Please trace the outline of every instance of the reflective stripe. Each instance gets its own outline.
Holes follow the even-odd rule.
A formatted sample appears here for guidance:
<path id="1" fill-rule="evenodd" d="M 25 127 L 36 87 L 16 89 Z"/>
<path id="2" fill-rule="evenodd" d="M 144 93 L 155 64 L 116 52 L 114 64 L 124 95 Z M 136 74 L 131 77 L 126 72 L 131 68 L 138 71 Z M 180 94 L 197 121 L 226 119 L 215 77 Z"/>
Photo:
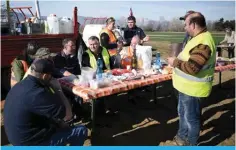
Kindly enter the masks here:
<path id="1" fill-rule="evenodd" d="M 50 91 L 54 94 L 55 94 L 55 90 L 54 92 L 53 88 L 49 87 Z"/>
<path id="2" fill-rule="evenodd" d="M 115 49 L 109 49 L 108 51 L 111 57 L 112 56 L 117 55 L 117 50 Z"/>
<path id="3" fill-rule="evenodd" d="M 215 68 L 215 64 L 209 64 L 207 65 L 208 64 L 204 65 L 202 69 L 201 70 L 201 71 L 210 69 Z"/>
<path id="4" fill-rule="evenodd" d="M 106 48 L 102 47 L 102 55 L 106 68 L 106 69 L 110 70 L 110 57 L 108 52 Z M 90 64 L 93 69 L 96 69 L 97 67 L 97 61 L 95 57 L 92 53 L 90 49 L 89 48 L 86 52 L 88 53 L 90 60 Z"/>
<path id="5" fill-rule="evenodd" d="M 213 76 L 211 76 L 203 78 L 198 78 L 194 76 L 184 73 L 184 72 L 177 68 L 174 69 L 175 74 L 177 74 L 177 75 L 182 77 L 191 81 L 202 82 L 209 82 L 213 81 Z"/>
<path id="6" fill-rule="evenodd" d="M 104 33 L 108 34 L 109 38 L 109 44 L 116 44 L 117 40 L 117 39 L 113 31 L 111 31 L 106 28 L 104 29 L 100 32 L 100 36 L 103 32 Z M 112 56 L 117 55 L 117 49 L 116 48 L 114 49 L 107 49 L 111 57 Z"/>

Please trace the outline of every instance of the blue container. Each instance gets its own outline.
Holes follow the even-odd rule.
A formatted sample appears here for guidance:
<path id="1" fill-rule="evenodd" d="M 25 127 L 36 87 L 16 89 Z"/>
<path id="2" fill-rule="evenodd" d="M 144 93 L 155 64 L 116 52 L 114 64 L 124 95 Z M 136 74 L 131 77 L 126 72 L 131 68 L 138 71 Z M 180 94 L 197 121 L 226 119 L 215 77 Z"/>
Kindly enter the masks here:
<path id="1" fill-rule="evenodd" d="M 103 65 L 103 63 L 101 58 L 99 57 L 97 61 L 97 68 L 96 75 L 97 79 L 101 79 L 102 77 L 103 69 L 102 71 Z"/>
<path id="2" fill-rule="evenodd" d="M 155 66 L 158 68 L 156 69 L 160 69 L 162 66 L 160 55 L 160 53 L 158 51 L 156 55 Z"/>

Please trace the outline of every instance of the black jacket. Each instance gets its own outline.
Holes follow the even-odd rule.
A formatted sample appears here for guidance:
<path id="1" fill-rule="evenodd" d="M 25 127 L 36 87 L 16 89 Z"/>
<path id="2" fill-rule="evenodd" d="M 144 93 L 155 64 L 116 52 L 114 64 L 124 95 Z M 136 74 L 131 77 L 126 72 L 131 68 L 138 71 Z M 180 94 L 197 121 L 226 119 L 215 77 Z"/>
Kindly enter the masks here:
<path id="1" fill-rule="evenodd" d="M 64 72 L 67 71 L 75 75 L 79 75 L 81 72 L 80 67 L 77 56 L 75 54 L 74 56 L 70 55 L 69 56 L 65 55 L 65 54 L 63 51 L 58 53 L 57 54 L 53 59 L 55 67 L 56 68 L 54 72 L 53 76 L 57 78 L 63 77 Z"/>
<path id="2" fill-rule="evenodd" d="M 135 27 L 130 29 L 128 26 L 124 29 L 124 38 L 127 43 L 125 46 L 129 46 L 133 37 L 133 36 L 138 35 L 141 41 L 142 40 L 146 37 L 146 36 L 143 30 L 140 28 L 136 26 Z"/>

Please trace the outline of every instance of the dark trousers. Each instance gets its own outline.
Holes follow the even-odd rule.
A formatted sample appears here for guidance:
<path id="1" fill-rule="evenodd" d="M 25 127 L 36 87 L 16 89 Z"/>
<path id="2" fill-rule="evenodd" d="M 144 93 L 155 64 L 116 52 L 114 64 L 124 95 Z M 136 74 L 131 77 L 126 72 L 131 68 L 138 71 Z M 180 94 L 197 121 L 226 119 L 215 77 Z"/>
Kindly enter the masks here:
<path id="1" fill-rule="evenodd" d="M 88 133 L 87 127 L 80 125 L 77 126 L 71 127 L 60 129 L 55 133 L 52 135 L 50 139 L 40 144 L 40 145 L 45 146 L 64 146 L 68 144 L 71 146 L 83 146 L 85 140 L 86 140 Z"/>
<path id="2" fill-rule="evenodd" d="M 228 48 L 228 57 L 230 58 L 234 58 L 234 53 L 235 47 L 231 47 L 233 48 Z"/>

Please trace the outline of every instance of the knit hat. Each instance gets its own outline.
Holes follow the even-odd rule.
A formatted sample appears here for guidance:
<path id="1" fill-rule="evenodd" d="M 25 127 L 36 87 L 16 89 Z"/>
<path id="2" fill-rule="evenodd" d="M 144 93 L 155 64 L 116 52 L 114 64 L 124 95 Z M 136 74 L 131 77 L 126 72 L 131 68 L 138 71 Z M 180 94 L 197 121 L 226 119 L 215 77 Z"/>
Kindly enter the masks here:
<path id="1" fill-rule="evenodd" d="M 57 55 L 55 53 L 51 53 L 49 49 L 50 48 L 42 47 L 40 48 L 39 48 L 34 56 L 36 59 L 39 58 L 48 58 L 50 56 L 52 57 L 55 56 Z"/>

